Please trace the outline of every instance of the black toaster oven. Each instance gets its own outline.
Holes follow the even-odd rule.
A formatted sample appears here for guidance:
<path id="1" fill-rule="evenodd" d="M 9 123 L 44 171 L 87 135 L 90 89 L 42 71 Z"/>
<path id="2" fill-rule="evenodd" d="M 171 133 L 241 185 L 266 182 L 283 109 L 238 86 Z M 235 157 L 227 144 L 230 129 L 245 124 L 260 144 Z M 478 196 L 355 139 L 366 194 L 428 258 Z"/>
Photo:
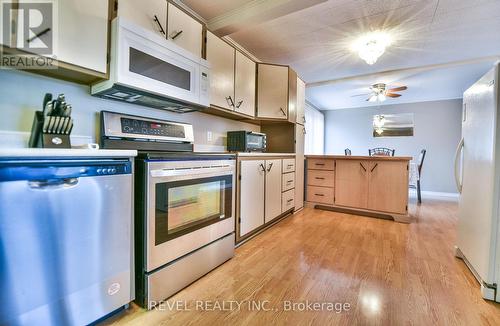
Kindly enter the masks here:
<path id="1" fill-rule="evenodd" d="M 231 131 L 227 132 L 227 150 L 233 152 L 266 152 L 266 134 L 248 131 L 241 130 L 243 131 Z"/>

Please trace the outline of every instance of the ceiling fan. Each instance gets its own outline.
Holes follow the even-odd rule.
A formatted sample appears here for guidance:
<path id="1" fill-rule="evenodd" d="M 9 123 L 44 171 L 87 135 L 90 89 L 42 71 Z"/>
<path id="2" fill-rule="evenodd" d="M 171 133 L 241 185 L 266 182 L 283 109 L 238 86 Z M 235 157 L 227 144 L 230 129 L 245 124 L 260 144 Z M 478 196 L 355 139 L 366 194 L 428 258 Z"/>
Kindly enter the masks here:
<path id="1" fill-rule="evenodd" d="M 372 102 L 381 101 L 379 102 L 385 101 L 387 97 L 396 98 L 402 95 L 394 92 L 404 91 L 409 87 L 403 86 L 392 88 L 388 88 L 386 83 L 377 83 L 370 86 L 370 93 L 360 94 L 351 96 L 351 97 L 364 96 L 368 96 L 367 101 Z"/>

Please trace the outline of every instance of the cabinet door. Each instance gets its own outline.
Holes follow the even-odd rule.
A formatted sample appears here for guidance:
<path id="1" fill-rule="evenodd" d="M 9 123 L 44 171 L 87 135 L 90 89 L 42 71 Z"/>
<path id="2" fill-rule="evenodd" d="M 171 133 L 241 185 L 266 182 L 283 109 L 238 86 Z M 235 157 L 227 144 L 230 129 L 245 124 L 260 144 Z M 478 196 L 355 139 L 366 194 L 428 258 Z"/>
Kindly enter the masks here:
<path id="1" fill-rule="evenodd" d="M 368 208 L 374 210 L 402 214 L 407 214 L 408 194 L 408 163 L 395 161 L 372 161 L 370 164 L 369 175 Z"/>
<path id="2" fill-rule="evenodd" d="M 240 200 L 239 223 L 239 236 L 241 237 L 256 229 L 264 224 L 264 201 L 265 197 L 264 193 L 265 179 L 265 174 L 264 169 L 265 165 L 265 161 L 261 160 L 244 160 L 240 162 L 240 173 L 241 179 L 239 183 L 239 196 Z"/>
<path id="3" fill-rule="evenodd" d="M 167 29 L 167 0 L 143 0 L 139 1 L 135 0 L 119 0 L 118 11 L 118 16 L 126 18 L 129 21 L 149 30 L 152 30 L 159 33 L 165 38 L 166 34 L 161 33 L 161 28 L 166 33 Z M 155 22 L 155 14 L 159 22 Z M 159 23 L 161 25 L 160 29 Z"/>
<path id="4" fill-rule="evenodd" d="M 254 117 L 255 115 L 255 99 L 256 77 L 256 63 L 238 51 L 236 51 L 235 66 L 235 111 L 241 113 Z"/>
<path id="5" fill-rule="evenodd" d="M 368 180 L 370 164 L 370 161 L 352 160 L 336 160 L 335 181 L 335 205 L 360 208 L 367 208 L 368 204 Z"/>
<path id="6" fill-rule="evenodd" d="M 107 67 L 107 50 L 108 28 L 108 1 L 98 0 L 89 0 L 85 1 L 75 0 L 58 0 L 58 7 L 59 12 L 58 19 L 58 45 L 55 53 L 57 60 L 99 72 L 106 73 Z"/>
<path id="7" fill-rule="evenodd" d="M 304 196 L 304 179 L 305 175 L 304 164 L 304 146 L 305 128 L 302 126 L 297 124 L 295 130 L 296 157 L 295 170 L 295 209 L 297 210 L 303 208 Z"/>
<path id="8" fill-rule="evenodd" d="M 231 46 L 210 32 L 207 32 L 207 42 L 206 49 L 207 59 L 211 66 L 210 91 L 210 103 L 219 107 L 230 110 L 234 110 L 234 82 L 234 71 L 235 49 Z"/>
<path id="9" fill-rule="evenodd" d="M 266 167 L 265 190 L 265 223 L 268 223 L 281 214 L 282 180 L 282 162 L 281 158 L 276 160 L 266 160 Z"/>
<path id="10" fill-rule="evenodd" d="M 167 33 L 168 39 L 190 52 L 199 57 L 201 57 L 202 47 L 202 24 L 175 6 L 169 3 L 168 6 L 168 24 Z"/>
<path id="11" fill-rule="evenodd" d="M 299 78 L 297 78 L 297 96 L 296 117 L 296 123 L 303 125 L 305 124 L 305 83 Z"/>
<path id="12" fill-rule="evenodd" d="M 288 117 L 288 67 L 275 65 L 263 64 L 259 64 L 258 69 L 257 116 L 260 118 L 269 118 L 286 120 Z"/>

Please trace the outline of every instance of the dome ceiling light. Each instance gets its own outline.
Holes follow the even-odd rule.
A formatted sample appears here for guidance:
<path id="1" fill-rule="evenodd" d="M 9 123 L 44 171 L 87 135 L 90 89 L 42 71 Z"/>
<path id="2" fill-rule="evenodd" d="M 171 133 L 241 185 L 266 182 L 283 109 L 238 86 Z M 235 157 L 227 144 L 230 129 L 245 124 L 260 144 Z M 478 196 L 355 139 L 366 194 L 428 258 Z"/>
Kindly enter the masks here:
<path id="1" fill-rule="evenodd" d="M 386 47 L 392 44 L 392 39 L 389 33 L 381 31 L 373 31 L 375 32 L 370 32 L 360 37 L 354 42 L 352 46 L 352 50 L 358 54 L 360 58 L 364 60 L 367 64 L 372 65 L 376 62 L 381 55 L 385 52 Z"/>

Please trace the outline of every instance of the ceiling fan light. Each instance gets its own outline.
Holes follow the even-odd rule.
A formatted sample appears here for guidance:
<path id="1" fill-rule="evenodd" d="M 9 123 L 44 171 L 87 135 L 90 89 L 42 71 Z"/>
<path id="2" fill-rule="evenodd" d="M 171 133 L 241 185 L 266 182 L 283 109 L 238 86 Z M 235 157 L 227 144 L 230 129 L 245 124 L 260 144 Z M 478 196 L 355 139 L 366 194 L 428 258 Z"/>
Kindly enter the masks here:
<path id="1" fill-rule="evenodd" d="M 378 101 L 382 102 L 386 100 L 386 95 L 382 93 L 378 94 L 377 97 Z"/>
<path id="2" fill-rule="evenodd" d="M 383 133 L 383 129 L 382 128 L 379 128 L 375 129 L 375 132 L 379 135 L 381 135 Z"/>
<path id="3" fill-rule="evenodd" d="M 376 102 L 377 100 L 377 95 L 371 95 L 369 99 L 367 100 L 370 102 Z"/>

